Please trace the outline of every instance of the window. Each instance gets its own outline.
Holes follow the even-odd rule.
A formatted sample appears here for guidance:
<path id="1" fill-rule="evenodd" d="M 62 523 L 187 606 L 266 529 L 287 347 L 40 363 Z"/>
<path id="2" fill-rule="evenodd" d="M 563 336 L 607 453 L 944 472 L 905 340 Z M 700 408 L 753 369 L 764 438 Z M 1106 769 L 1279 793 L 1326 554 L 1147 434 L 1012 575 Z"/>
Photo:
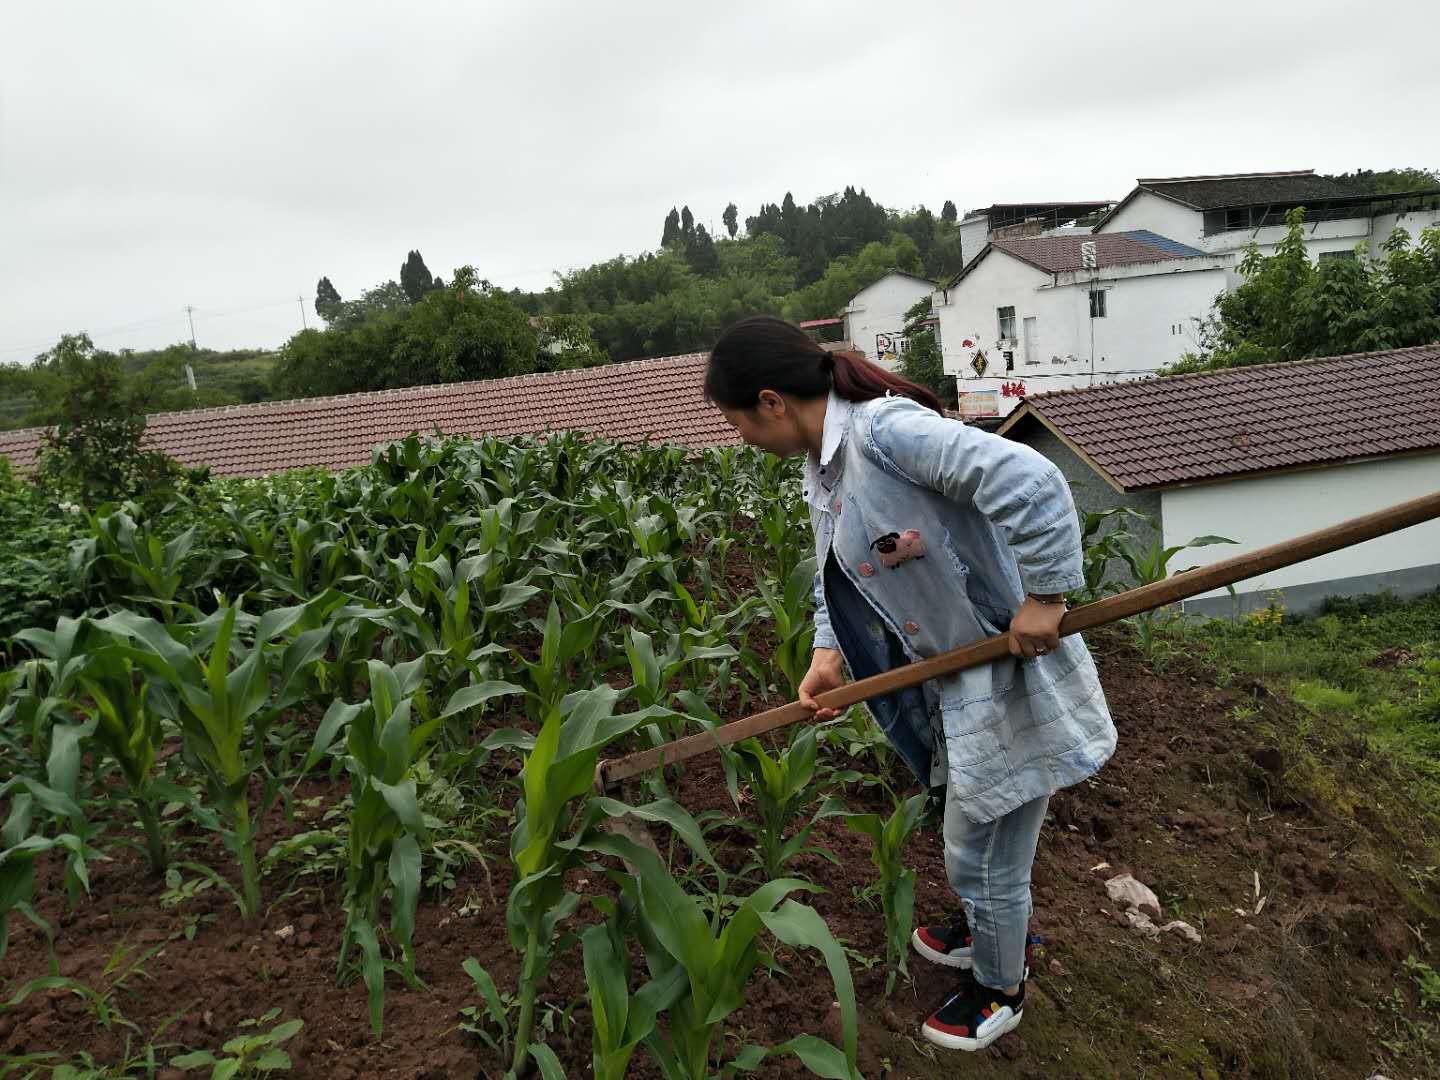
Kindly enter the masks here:
<path id="1" fill-rule="evenodd" d="M 1106 290 L 1100 289 L 1094 289 L 1089 294 L 1090 318 L 1103 318 L 1107 316 Z"/>
<path id="2" fill-rule="evenodd" d="M 1355 250 L 1340 250 L 1336 251 L 1326 251 L 1319 254 L 1319 260 L 1334 259 L 1355 259 L 1357 256 Z"/>
<path id="3" fill-rule="evenodd" d="M 997 312 L 999 331 L 1000 339 L 1014 340 L 1016 336 L 1016 315 L 1014 306 L 998 307 Z"/>

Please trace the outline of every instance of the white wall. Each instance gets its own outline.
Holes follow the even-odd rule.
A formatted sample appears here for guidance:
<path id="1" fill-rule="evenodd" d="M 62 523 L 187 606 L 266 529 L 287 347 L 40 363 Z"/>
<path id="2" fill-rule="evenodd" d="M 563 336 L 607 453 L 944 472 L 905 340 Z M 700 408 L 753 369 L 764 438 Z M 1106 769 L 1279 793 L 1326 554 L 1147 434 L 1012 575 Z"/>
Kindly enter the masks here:
<path id="1" fill-rule="evenodd" d="M 1237 540 L 1238 544 L 1209 546 L 1180 552 L 1171 563 L 1172 570 L 1208 565 L 1440 489 L 1440 454 L 1394 458 L 1168 490 L 1161 492 L 1164 544 L 1177 545 L 1200 535 L 1215 534 Z M 1235 585 L 1237 593 L 1246 594 L 1440 564 L 1440 522 L 1432 521 Z M 1204 596 L 1223 597 L 1229 595 L 1222 589 Z"/>
<path id="2" fill-rule="evenodd" d="M 962 263 L 967 264 L 977 257 L 989 241 L 989 220 L 987 216 L 978 216 L 972 219 L 962 219 L 959 225 Z"/>
<path id="3" fill-rule="evenodd" d="M 1396 227 L 1401 228 L 1410 235 L 1412 247 L 1418 243 L 1421 233 L 1426 229 L 1440 227 L 1440 208 L 1403 214 L 1387 214 L 1378 216 L 1373 220 L 1371 253 L 1378 258 L 1383 257 L 1382 246 Z"/>
<path id="4" fill-rule="evenodd" d="M 999 415 L 1007 415 L 1027 395 L 1136 378 L 1172 363 L 1196 346 L 1193 320 L 1205 314 L 1214 298 L 1226 288 L 1228 258 L 1176 260 L 1101 270 L 1098 285 L 1106 294 L 1106 317 L 1094 319 L 1094 379 L 1091 375 L 1091 328 L 1088 274 L 1047 274 L 996 249 L 946 294 L 937 292 L 936 304 L 945 370 L 956 376 L 959 393 L 995 392 Z M 1016 337 L 1013 370 L 1006 371 L 996 309 L 1003 306 L 1016 307 Z M 989 364 L 984 375 L 977 377 L 971 365 L 977 351 L 983 351 Z M 1026 334 L 1032 329 L 1036 337 L 1032 355 L 1027 355 Z"/>
<path id="5" fill-rule="evenodd" d="M 1172 240 L 1198 247 L 1203 233 L 1203 217 L 1201 213 L 1146 191 L 1141 191 L 1104 224 L 1097 232 L 1112 233 L 1141 229 L 1150 231 Z"/>
<path id="6" fill-rule="evenodd" d="M 932 293 L 935 287 L 932 283 L 902 274 L 891 273 L 858 293 L 846 307 L 846 338 L 869 359 L 889 368 L 894 366 L 894 360 L 887 361 L 877 343 L 877 335 L 887 334 L 893 343 L 899 343 L 905 324 L 904 315 L 912 306 Z"/>

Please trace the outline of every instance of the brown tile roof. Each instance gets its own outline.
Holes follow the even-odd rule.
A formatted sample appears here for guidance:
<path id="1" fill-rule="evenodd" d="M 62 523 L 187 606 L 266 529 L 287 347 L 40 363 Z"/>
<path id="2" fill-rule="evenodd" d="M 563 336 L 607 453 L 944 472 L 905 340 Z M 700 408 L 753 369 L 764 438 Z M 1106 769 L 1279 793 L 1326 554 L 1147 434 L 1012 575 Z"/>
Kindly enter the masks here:
<path id="1" fill-rule="evenodd" d="M 1083 268 L 1081 245 L 1090 242 L 1096 244 L 1096 257 L 1099 268 L 1203 256 L 1204 252 L 1146 230 L 1131 231 L 1106 234 L 1076 234 L 992 240 L 990 244 L 1049 273 L 1079 270 Z"/>
<path id="2" fill-rule="evenodd" d="M 1315 174 L 1311 169 L 1292 172 L 1188 177 L 1139 179 L 1137 187 L 1171 199 L 1194 209 L 1207 210 L 1278 203 L 1311 202 L 1361 197 L 1371 194 L 1360 182 Z"/>
<path id="3" fill-rule="evenodd" d="M 1149 489 L 1417 451 L 1440 451 L 1440 344 L 1403 349 L 1246 367 L 1049 393 L 1028 398 L 997 430 L 1003 435 L 1037 422 L 1046 425 L 1120 489 Z"/>
<path id="4" fill-rule="evenodd" d="M 706 354 L 690 354 L 569 371 L 328 397 L 157 414 L 149 418 L 145 442 L 190 466 L 209 465 L 216 476 L 256 476 L 314 464 L 335 469 L 367 463 L 374 447 L 414 432 L 509 436 L 568 429 L 627 442 L 668 441 L 696 448 L 739 444 L 739 438 L 701 392 Z M 32 467 L 42 429 L 0 432 L 0 451 L 20 471 Z"/>

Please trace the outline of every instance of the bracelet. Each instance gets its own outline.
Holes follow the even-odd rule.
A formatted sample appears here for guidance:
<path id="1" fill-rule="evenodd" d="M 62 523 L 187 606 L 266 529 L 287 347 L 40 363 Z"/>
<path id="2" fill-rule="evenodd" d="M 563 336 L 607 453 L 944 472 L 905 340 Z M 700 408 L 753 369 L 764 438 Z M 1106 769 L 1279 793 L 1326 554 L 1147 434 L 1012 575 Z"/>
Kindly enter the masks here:
<path id="1" fill-rule="evenodd" d="M 1063 593 L 1059 594 L 1042 595 L 1033 593 L 1026 593 L 1027 597 L 1043 604 L 1052 605 L 1066 605 L 1067 601 Z"/>

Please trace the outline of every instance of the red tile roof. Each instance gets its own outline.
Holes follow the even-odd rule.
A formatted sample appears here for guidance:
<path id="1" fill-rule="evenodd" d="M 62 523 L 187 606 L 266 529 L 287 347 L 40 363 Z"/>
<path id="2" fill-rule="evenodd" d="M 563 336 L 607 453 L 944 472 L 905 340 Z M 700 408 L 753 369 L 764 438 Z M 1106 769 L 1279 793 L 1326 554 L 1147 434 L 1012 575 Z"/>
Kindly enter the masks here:
<path id="1" fill-rule="evenodd" d="M 335 469 L 367 463 L 373 448 L 413 432 L 510 436 L 568 429 L 627 442 L 672 442 L 695 448 L 739 444 L 739 438 L 717 410 L 705 401 L 701 390 L 706 355 L 696 353 L 571 371 L 317 398 L 157 414 L 149 417 L 145 443 L 190 466 L 207 465 L 219 476 L 257 476 L 313 464 Z M 43 429 L 0 432 L 0 456 L 8 456 L 18 471 L 31 468 Z"/>
<path id="2" fill-rule="evenodd" d="M 1440 451 L 1440 344 L 1403 349 L 1237 368 L 1222 371 L 1144 380 L 1030 396 L 997 431 L 1007 435 L 1036 422 L 1046 425 L 1120 489 L 1149 489 L 1410 452 Z"/>

